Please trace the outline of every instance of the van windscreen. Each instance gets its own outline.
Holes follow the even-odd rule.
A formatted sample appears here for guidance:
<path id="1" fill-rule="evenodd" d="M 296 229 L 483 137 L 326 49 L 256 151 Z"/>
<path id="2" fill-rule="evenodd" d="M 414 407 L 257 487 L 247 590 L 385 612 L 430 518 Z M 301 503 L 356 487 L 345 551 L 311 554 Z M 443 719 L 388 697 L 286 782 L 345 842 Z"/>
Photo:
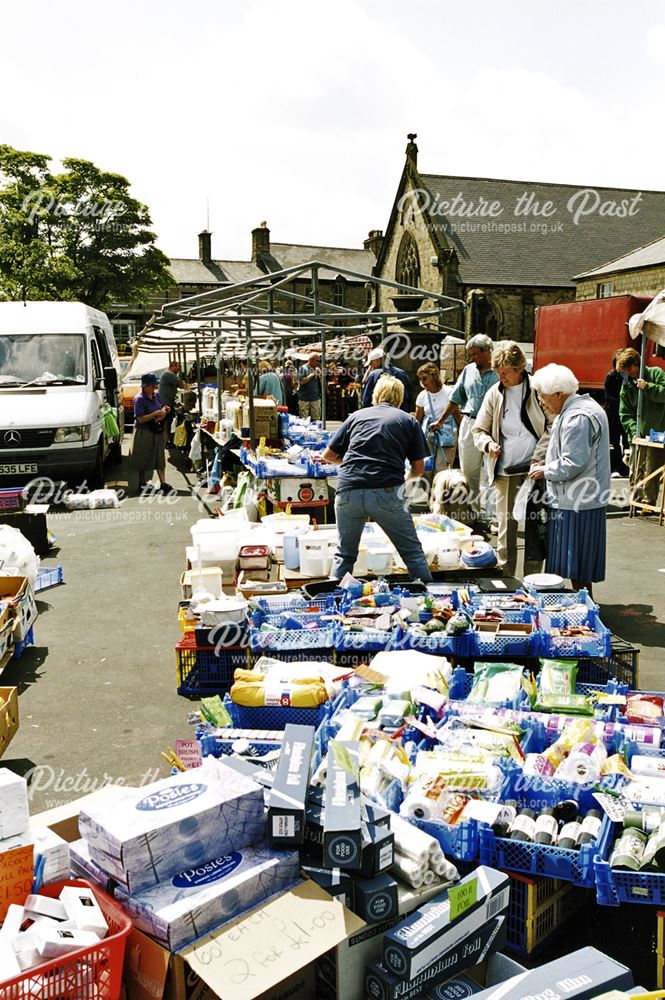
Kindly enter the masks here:
<path id="1" fill-rule="evenodd" d="M 0 340 L 0 388 L 14 386 L 68 384 L 85 384 L 87 380 L 87 367 L 84 335 L 78 334 L 4 334 Z"/>

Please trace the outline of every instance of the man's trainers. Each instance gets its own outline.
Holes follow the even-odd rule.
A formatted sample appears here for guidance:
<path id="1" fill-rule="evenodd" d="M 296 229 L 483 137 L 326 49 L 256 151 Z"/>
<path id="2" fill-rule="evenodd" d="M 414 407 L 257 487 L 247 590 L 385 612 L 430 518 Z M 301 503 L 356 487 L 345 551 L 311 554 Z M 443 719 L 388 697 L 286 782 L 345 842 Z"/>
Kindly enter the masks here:
<path id="1" fill-rule="evenodd" d="M 149 481 L 144 483 L 139 483 L 138 488 L 138 496 L 146 496 L 153 495 L 155 491 L 155 487 Z"/>
<path id="2" fill-rule="evenodd" d="M 160 485 L 159 491 L 166 496 L 172 496 L 177 495 L 177 491 L 171 486 L 165 482 Z"/>

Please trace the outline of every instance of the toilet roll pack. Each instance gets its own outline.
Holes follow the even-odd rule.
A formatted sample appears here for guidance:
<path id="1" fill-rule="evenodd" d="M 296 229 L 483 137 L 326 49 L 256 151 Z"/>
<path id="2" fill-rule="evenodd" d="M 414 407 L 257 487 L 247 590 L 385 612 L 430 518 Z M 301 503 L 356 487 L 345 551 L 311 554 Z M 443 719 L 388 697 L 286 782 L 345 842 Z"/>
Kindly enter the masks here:
<path id="1" fill-rule="evenodd" d="M 250 778 L 238 773 L 210 756 L 202 767 L 184 772 L 139 788 L 128 788 L 110 798 L 88 804 L 80 811 L 79 828 L 88 845 L 91 858 L 129 892 L 136 893 L 165 881 L 185 868 L 236 851 L 263 838 L 265 829 L 263 789 Z"/>

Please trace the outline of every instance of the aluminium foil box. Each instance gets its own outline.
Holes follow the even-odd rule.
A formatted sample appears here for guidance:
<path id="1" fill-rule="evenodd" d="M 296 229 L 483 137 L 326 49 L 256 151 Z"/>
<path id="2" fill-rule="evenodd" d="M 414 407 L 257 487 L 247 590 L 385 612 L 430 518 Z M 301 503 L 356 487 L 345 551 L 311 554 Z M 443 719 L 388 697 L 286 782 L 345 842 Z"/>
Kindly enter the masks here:
<path id="1" fill-rule="evenodd" d="M 255 781 L 238 773 L 216 759 L 209 756 L 202 767 L 189 770 L 140 788 L 128 788 L 109 799 L 102 798 L 85 806 L 79 814 L 79 830 L 88 844 L 90 857 L 128 891 L 133 894 L 149 888 L 210 857 L 229 854 L 265 837 L 264 791 Z"/>
<path id="2" fill-rule="evenodd" d="M 625 966 L 592 947 L 586 947 L 534 969 L 526 971 L 506 981 L 499 986 L 486 989 L 475 995 L 476 1000 L 532 1000 L 538 996 L 550 998 L 565 997 L 569 1000 L 588 1000 L 612 989 L 631 990 L 634 984 L 632 972 Z"/>
<path id="3" fill-rule="evenodd" d="M 280 755 L 271 789 L 268 794 L 267 838 L 269 843 L 276 848 L 300 846 L 304 840 L 305 819 L 315 732 L 313 726 L 288 724 L 285 728 Z"/>
<path id="4" fill-rule="evenodd" d="M 384 934 L 383 965 L 394 975 L 402 979 L 413 979 L 472 934 L 491 918 L 506 910 L 509 902 L 509 877 L 503 873 L 485 866 L 479 866 L 449 891 L 441 894 Z M 452 892 L 458 895 L 466 889 L 472 890 L 470 901 L 457 916 L 453 905 Z"/>
<path id="5" fill-rule="evenodd" d="M 224 856 L 216 857 L 178 873 L 169 880 L 139 894 L 131 895 L 119 887 L 114 895 L 133 919 L 138 928 L 148 933 L 171 951 L 176 951 L 234 918 L 239 914 L 263 902 L 271 896 L 286 889 L 301 877 L 297 851 L 276 851 L 264 842 Z"/>

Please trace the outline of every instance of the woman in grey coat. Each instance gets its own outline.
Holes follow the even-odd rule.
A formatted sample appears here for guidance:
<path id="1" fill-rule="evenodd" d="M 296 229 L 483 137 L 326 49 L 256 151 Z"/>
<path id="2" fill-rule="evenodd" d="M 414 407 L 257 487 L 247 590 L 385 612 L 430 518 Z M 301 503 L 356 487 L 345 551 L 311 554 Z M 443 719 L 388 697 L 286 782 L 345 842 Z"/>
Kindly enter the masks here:
<path id="1" fill-rule="evenodd" d="M 587 394 L 577 395 L 579 384 L 573 372 L 564 366 L 550 364 L 535 373 L 531 380 L 545 408 L 555 415 L 545 462 L 532 468 L 529 474 L 534 479 L 546 477 L 549 506 L 547 571 L 570 579 L 574 588 L 586 587 L 591 594 L 591 583 L 604 580 L 606 564 L 606 509 L 610 493 L 610 449 L 608 420 L 605 411 Z"/>

